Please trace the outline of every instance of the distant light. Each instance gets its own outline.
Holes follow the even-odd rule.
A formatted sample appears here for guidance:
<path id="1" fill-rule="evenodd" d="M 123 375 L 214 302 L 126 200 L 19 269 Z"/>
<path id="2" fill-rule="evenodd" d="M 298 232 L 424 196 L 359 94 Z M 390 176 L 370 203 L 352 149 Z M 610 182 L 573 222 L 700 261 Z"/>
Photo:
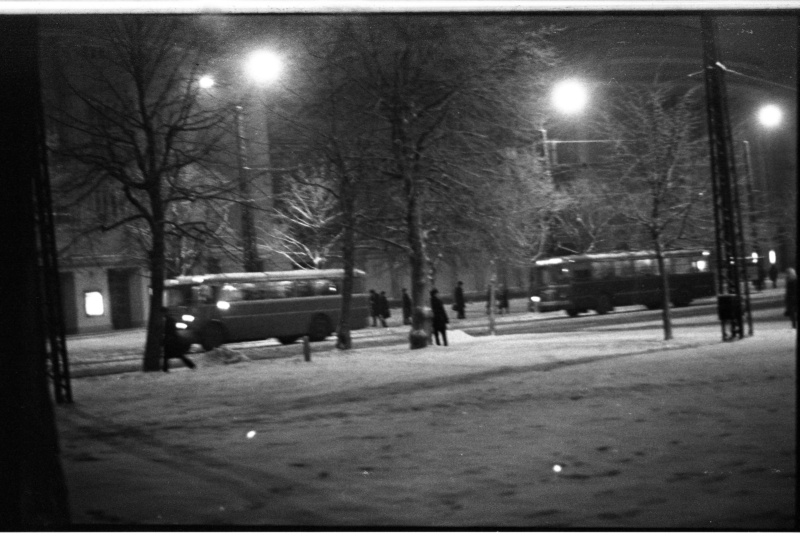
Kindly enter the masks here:
<path id="1" fill-rule="evenodd" d="M 182 316 L 182 320 L 186 322 L 192 322 L 196 319 L 195 318 L 193 315 L 185 314 L 183 315 Z"/>
<path id="2" fill-rule="evenodd" d="M 92 291 L 84 293 L 84 298 L 85 315 L 89 316 L 102 316 L 104 313 L 104 302 L 102 293 L 98 291 Z"/>
<path id="3" fill-rule="evenodd" d="M 774 127 L 780 124 L 782 119 L 782 112 L 780 108 L 775 105 L 770 104 L 764 106 L 759 110 L 758 117 L 760 123 L 766 127 Z"/>
<path id="4" fill-rule="evenodd" d="M 562 467 L 559 465 L 557 464 L 553 466 L 553 471 L 557 473 L 558 473 L 562 471 Z"/>
<path id="5" fill-rule="evenodd" d="M 187 329 L 188 327 L 186 323 L 180 322 L 178 322 L 174 325 L 179 329 Z"/>
<path id="6" fill-rule="evenodd" d="M 246 436 L 250 439 L 256 436 L 256 431 L 249 431 Z"/>
<path id="7" fill-rule="evenodd" d="M 702 252 L 703 257 L 704 256 L 708 256 L 710 255 L 710 251 L 706 251 L 708 250 Z"/>
<path id="8" fill-rule="evenodd" d="M 560 83 L 555 86 L 552 93 L 552 98 L 554 106 L 560 111 L 567 114 L 572 114 L 582 111 L 588 101 L 588 94 L 585 85 L 579 81 L 575 80 L 568 80 Z"/>
<path id="9" fill-rule="evenodd" d="M 701 272 L 706 270 L 707 265 L 706 261 L 702 260 L 700 260 L 696 262 L 696 266 L 699 271 L 701 271 Z"/>
<path id="10" fill-rule="evenodd" d="M 774 250 L 770 250 L 768 255 L 770 264 L 775 264 L 776 262 L 776 254 Z"/>
<path id="11" fill-rule="evenodd" d="M 230 307 L 230 303 L 226 301 L 218 301 L 216 305 L 217 308 L 221 310 L 228 310 Z"/>
<path id="12" fill-rule="evenodd" d="M 754 263 L 757 263 L 758 261 L 758 255 L 756 252 L 752 252 L 754 253 L 751 253 L 751 257 Z"/>
<path id="13" fill-rule="evenodd" d="M 278 79 L 282 70 L 282 63 L 280 57 L 271 51 L 263 50 L 252 52 L 247 62 L 247 72 L 257 83 L 269 83 Z"/>
<path id="14" fill-rule="evenodd" d="M 212 88 L 215 84 L 215 80 L 210 76 L 205 76 L 201 77 L 198 82 L 200 87 L 204 89 Z"/>
<path id="15" fill-rule="evenodd" d="M 541 301 L 541 298 L 538 296 L 531 296 L 530 299 L 532 302 L 537 303 Z"/>

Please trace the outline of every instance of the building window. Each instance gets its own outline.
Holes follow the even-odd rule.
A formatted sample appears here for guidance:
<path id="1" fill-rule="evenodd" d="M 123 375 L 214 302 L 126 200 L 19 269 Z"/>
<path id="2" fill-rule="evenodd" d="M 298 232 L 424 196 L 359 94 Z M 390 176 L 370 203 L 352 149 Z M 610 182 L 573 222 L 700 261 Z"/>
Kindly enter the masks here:
<path id="1" fill-rule="evenodd" d="M 98 291 L 89 291 L 84 293 L 84 307 L 86 316 L 92 317 L 95 316 L 100 316 L 104 315 L 104 299 L 102 293 Z"/>

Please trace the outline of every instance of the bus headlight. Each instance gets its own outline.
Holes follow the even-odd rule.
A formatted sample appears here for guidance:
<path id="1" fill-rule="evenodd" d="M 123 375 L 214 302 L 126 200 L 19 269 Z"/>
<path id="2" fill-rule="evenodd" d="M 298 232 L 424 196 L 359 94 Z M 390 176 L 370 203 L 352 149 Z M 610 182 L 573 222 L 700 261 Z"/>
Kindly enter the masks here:
<path id="1" fill-rule="evenodd" d="M 181 329 L 186 329 L 188 328 L 187 324 L 182 322 L 179 322 L 175 324 L 176 328 Z"/>
<path id="2" fill-rule="evenodd" d="M 536 303 L 541 302 L 541 298 L 538 296 L 531 296 L 530 299 L 530 301 Z"/>
<path id="3" fill-rule="evenodd" d="M 218 301 L 216 305 L 217 308 L 221 310 L 227 310 L 231 307 L 230 306 L 229 302 L 225 301 Z"/>
<path id="4" fill-rule="evenodd" d="M 192 322 L 196 319 L 195 318 L 193 315 L 185 314 L 183 315 L 182 316 L 182 320 L 185 322 Z"/>

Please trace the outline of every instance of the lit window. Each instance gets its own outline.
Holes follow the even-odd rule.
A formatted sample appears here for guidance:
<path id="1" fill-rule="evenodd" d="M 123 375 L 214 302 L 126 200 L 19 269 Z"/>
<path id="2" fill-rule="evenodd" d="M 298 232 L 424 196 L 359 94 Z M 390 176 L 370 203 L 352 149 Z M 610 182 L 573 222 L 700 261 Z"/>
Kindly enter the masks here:
<path id="1" fill-rule="evenodd" d="M 100 316 L 104 315 L 104 302 L 102 293 L 98 291 L 84 292 L 84 302 L 85 312 L 87 316 Z"/>

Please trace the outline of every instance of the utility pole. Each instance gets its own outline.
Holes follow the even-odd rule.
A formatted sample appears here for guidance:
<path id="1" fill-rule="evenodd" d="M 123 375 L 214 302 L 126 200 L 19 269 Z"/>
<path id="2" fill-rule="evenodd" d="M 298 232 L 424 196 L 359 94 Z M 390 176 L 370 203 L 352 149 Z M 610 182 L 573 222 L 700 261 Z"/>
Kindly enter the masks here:
<path id="1" fill-rule="evenodd" d="M 251 206 L 253 202 L 249 180 L 247 173 L 246 152 L 247 151 L 244 134 L 244 128 L 242 118 L 243 107 L 237 104 L 234 109 L 235 115 L 235 124 L 237 144 L 238 187 L 241 200 L 240 206 L 241 210 L 241 238 L 243 254 L 243 268 L 245 272 L 254 272 L 262 270 L 262 265 L 258 256 L 254 220 Z"/>
<path id="2" fill-rule="evenodd" d="M 743 310 L 750 318 L 750 305 L 741 220 L 738 186 L 727 102 L 724 74 L 725 69 L 718 57 L 715 22 L 710 15 L 701 15 L 703 46 L 703 70 L 705 79 L 707 119 L 710 149 L 717 266 L 717 288 L 718 310 L 723 340 L 731 340 L 744 337 Z M 743 283 L 745 288 L 744 302 L 742 291 Z"/>

